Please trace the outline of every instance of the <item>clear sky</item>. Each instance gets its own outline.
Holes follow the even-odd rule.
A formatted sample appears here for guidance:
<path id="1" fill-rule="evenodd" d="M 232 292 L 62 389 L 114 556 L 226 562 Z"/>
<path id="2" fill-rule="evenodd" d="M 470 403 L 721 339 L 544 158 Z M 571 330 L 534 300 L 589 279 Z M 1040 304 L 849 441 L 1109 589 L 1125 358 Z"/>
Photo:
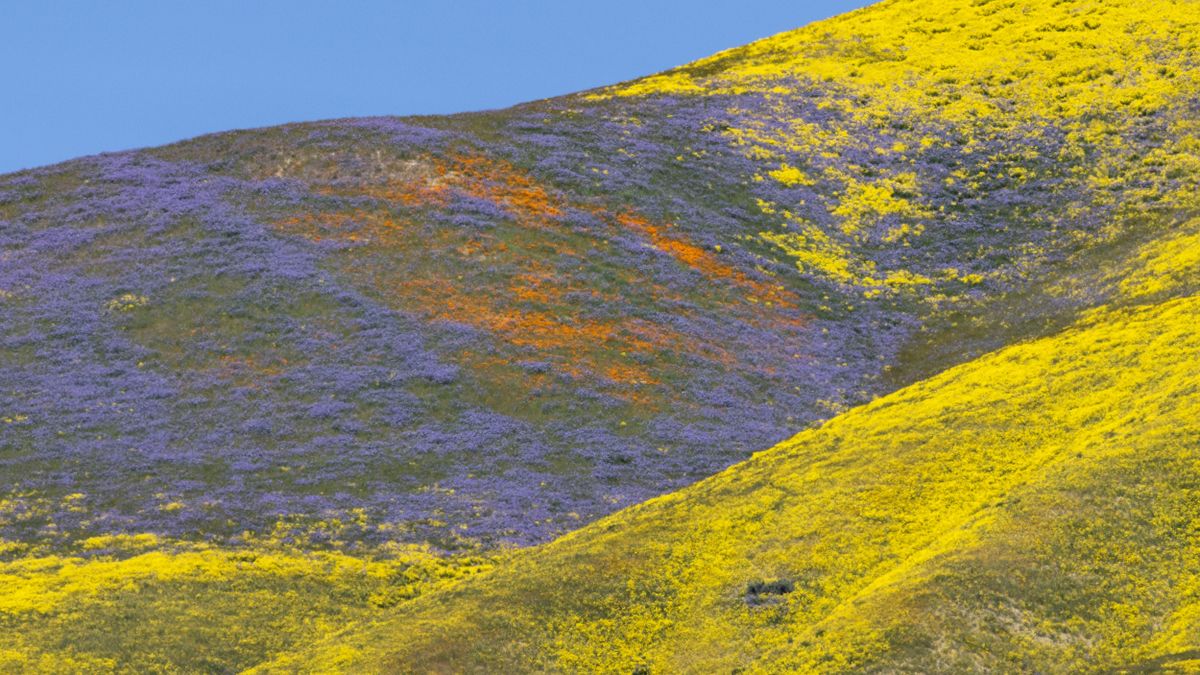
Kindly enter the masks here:
<path id="1" fill-rule="evenodd" d="M 609 84 L 669 68 L 718 51 L 869 4 L 868 0 L 470 0 L 311 0 L 115 0 L 3 0 L 0 22 L 0 173 L 103 151 L 156 145 L 209 132 L 305 120 L 366 115 L 443 113 L 493 108 Z"/>

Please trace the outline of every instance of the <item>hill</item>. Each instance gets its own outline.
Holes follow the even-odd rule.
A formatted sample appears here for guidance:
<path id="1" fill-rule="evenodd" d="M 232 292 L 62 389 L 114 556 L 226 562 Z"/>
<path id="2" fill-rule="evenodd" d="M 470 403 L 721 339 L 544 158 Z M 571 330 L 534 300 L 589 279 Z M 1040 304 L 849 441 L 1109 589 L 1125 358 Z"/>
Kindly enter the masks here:
<path id="1" fill-rule="evenodd" d="M 1189 494 L 1179 449 L 1189 447 L 1189 335 L 1197 258 L 1200 5 L 1186 1 L 890 0 L 640 80 L 503 110 L 441 117 L 347 119 L 223 133 L 158 148 L 100 155 L 0 178 L 0 575 L 16 591 L 0 610 L 8 632 L 0 662 L 72 670 L 239 670 L 297 648 L 349 620 L 365 627 L 346 636 L 364 665 L 638 667 L 906 667 L 922 669 L 1079 666 L 1086 652 L 1115 667 L 1187 652 L 1187 524 L 1146 531 L 1083 490 L 1158 514 Z M 1153 541 L 1165 557 L 1127 555 L 1128 580 L 1100 556 L 1082 594 L 1051 608 L 1051 588 L 1095 546 L 1131 547 Z M 1030 591 L 999 610 L 971 604 L 1004 597 L 1004 574 Z M 448 636 L 471 634 L 476 661 L 446 653 Z M 1117 418 L 1138 436 L 1095 436 Z M 216 653 L 204 645 L 236 634 L 238 647 Z M 390 647 L 403 632 L 421 652 Z M 876 611 L 903 605 L 911 621 Z M 1067 522 L 1067 503 L 1089 524 Z M 681 662 L 688 643 L 708 648 Z M 1124 592 L 1129 606 L 1104 605 Z"/>
<path id="2" fill-rule="evenodd" d="M 351 670 L 427 672 L 798 672 L 863 670 L 895 672 L 1083 672 L 1200 663 L 1200 600 L 1197 583 L 1200 470 L 1195 451 L 1200 437 L 1200 298 L 1194 295 L 1157 304 L 1096 311 L 1062 334 L 1008 347 L 838 416 L 699 484 L 624 511 L 516 557 L 504 566 L 451 590 L 417 599 L 371 629 L 334 637 L 331 648 L 291 661 L 318 670 L 332 664 Z"/>

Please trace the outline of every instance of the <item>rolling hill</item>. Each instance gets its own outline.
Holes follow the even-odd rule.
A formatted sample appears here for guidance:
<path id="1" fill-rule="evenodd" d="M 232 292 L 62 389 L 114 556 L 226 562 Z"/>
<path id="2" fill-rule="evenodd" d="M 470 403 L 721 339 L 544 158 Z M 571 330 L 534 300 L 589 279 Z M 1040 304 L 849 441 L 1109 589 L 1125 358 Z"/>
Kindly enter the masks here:
<path id="1" fill-rule="evenodd" d="M 501 110 L 440 117 L 346 119 L 223 133 L 156 148 L 102 155 L 0 177 L 0 582 L 11 590 L 0 602 L 0 665 L 13 670 L 234 671 L 246 668 L 484 671 L 1060 670 L 1185 667 L 1197 654 L 1195 474 L 1200 243 L 1200 3 L 1128 0 L 890 0 L 633 82 Z"/>
<path id="2" fill-rule="evenodd" d="M 332 647 L 290 662 L 380 672 L 801 672 L 861 670 L 896 672 L 1073 672 L 1200 663 L 1200 500 L 1200 357 L 1200 298 L 1193 296 L 1094 312 L 1061 334 L 1008 347 L 856 408 L 692 487 L 628 509 L 514 558 L 505 565 L 452 590 L 417 599 L 377 626 L 333 638 Z"/>

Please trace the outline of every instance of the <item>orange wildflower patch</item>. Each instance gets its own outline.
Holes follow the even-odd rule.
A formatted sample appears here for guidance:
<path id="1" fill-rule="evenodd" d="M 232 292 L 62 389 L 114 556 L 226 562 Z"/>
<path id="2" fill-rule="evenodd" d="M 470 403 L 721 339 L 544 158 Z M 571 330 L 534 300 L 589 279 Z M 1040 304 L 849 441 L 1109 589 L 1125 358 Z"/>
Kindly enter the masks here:
<path id="1" fill-rule="evenodd" d="M 509 286 L 514 298 L 521 301 L 545 304 L 562 298 L 563 290 L 561 286 L 556 285 L 556 279 L 550 274 L 543 272 L 527 272 L 516 275 Z"/>
<path id="2" fill-rule="evenodd" d="M 283 232 L 302 236 L 312 241 L 331 240 L 354 241 L 379 241 L 385 243 L 396 238 L 402 229 L 398 221 L 387 211 L 356 209 L 348 212 L 322 212 L 306 213 L 279 221 L 275 223 L 276 228 Z"/>
<path id="3" fill-rule="evenodd" d="M 593 204 L 576 203 L 508 161 L 464 153 L 443 159 L 422 159 L 422 171 L 391 178 L 386 184 L 326 187 L 324 194 L 384 201 L 375 208 L 361 208 L 362 201 L 344 212 L 305 214 L 276 223 L 279 229 L 315 240 L 334 238 L 365 243 L 346 261 L 349 273 L 375 288 L 395 306 L 434 319 L 470 325 L 493 334 L 511 348 L 535 351 L 554 361 L 558 369 L 582 377 L 600 377 L 617 387 L 616 396 L 648 402 L 643 386 L 662 384 L 645 357 L 675 352 L 731 368 L 739 358 L 724 347 L 702 342 L 659 322 L 632 318 L 596 318 L 588 315 L 579 298 L 637 294 L 639 306 L 662 307 L 685 300 L 637 267 L 619 267 L 597 275 L 593 259 L 576 251 L 591 245 L 604 246 L 616 229 L 632 230 L 685 266 L 755 302 L 779 310 L 795 309 L 794 296 L 778 287 L 753 279 L 735 266 L 662 226 L 631 212 L 615 214 Z M 498 205 L 511 220 L 494 231 L 469 231 L 403 212 L 402 207 L 444 207 L 457 195 Z M 589 234 L 560 226 L 564 215 L 572 209 L 589 212 L 613 229 Z M 398 266 L 375 261 L 370 246 L 402 246 L 421 251 Z M 751 308 L 750 321 L 792 323 L 793 317 Z M 479 288 L 478 272 L 487 276 L 487 289 Z M 707 295 L 715 289 L 697 289 Z"/>
<path id="4" fill-rule="evenodd" d="M 407 207 L 446 207 L 452 194 L 457 193 L 489 201 L 503 207 L 519 224 L 529 227 L 543 227 L 547 220 L 561 218 L 566 206 L 562 197 L 554 195 L 525 172 L 508 162 L 479 155 L 456 155 L 446 160 L 424 159 L 420 161 L 428 170 L 409 174 L 378 184 L 324 185 L 313 188 L 320 194 L 345 197 L 364 197 Z"/>
<path id="5" fill-rule="evenodd" d="M 463 323 L 497 334 L 510 344 L 560 356 L 580 370 L 607 375 L 612 381 L 622 384 L 653 384 L 658 382 L 644 366 L 633 364 L 616 369 L 601 363 L 604 354 L 633 353 L 647 354 L 685 344 L 683 337 L 642 322 L 590 321 L 567 317 L 554 316 L 547 312 L 506 307 L 490 299 L 466 292 L 442 280 L 419 279 L 404 282 L 397 291 L 406 297 L 406 304 L 421 306 L 426 317 Z"/>
<path id="6" fill-rule="evenodd" d="M 719 260 L 716 255 L 681 238 L 668 235 L 665 231 L 670 225 L 664 226 L 654 225 L 644 218 L 630 213 L 617 214 L 617 222 L 647 237 L 655 247 L 669 254 L 684 265 L 696 270 L 711 279 L 729 281 L 746 290 L 754 301 L 778 305 L 783 309 L 795 308 L 796 296 L 785 290 L 753 279 L 740 270 Z"/>
<path id="7" fill-rule="evenodd" d="M 520 224 L 528 226 L 542 225 L 546 220 L 560 218 L 563 214 L 563 198 L 551 194 L 527 174 L 508 162 L 476 155 L 462 155 L 454 158 L 448 167 L 439 167 L 439 171 L 446 182 L 468 195 L 494 202 L 506 208 Z"/>

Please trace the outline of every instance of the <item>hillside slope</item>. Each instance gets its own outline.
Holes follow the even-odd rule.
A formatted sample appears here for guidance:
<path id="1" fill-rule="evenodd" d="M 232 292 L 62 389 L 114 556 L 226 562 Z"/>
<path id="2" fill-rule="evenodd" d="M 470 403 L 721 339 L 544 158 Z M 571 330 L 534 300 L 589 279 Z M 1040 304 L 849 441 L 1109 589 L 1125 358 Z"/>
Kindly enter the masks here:
<path id="1" fill-rule="evenodd" d="M 755 668 L 1067 669 L 1166 664 L 1195 650 L 1191 580 L 1195 297 L 1200 256 L 1200 3 L 1187 0 L 891 0 L 633 82 L 501 110 L 440 117 L 347 119 L 238 131 L 0 176 L 0 583 L 13 590 L 0 605 L 0 670 L 236 671 L 288 654 L 377 668 Z M 350 621 L 358 627 L 312 652 L 298 650 Z"/>
<path id="2" fill-rule="evenodd" d="M 620 508 L 698 480 L 835 413 L 1017 339 L 1051 333 L 1115 294 L 1119 273 L 1140 247 L 1170 232 L 1197 208 L 1196 3 L 951 1 L 937 6 L 894 0 L 629 85 L 492 112 L 439 118 L 343 120 L 220 134 L 157 149 L 98 156 L 0 178 L 0 413 L 0 444 L 14 515 L 0 520 L 5 539 L 50 549 L 117 532 L 239 544 L 243 534 L 289 529 L 297 540 L 430 543 L 446 549 L 540 542 Z M 322 523 L 357 524 L 349 533 Z"/>
<path id="3" fill-rule="evenodd" d="M 792 672 L 860 670 L 1081 672 L 1200 659 L 1200 462 L 1200 295 L 1155 304 L 1096 312 L 1062 334 L 1007 348 L 848 412 L 693 487 L 622 512 L 523 555 L 491 573 L 453 590 L 419 599 L 379 626 L 333 640 L 335 646 L 319 655 L 352 670 L 423 672 L 637 672 Z M 292 663 L 310 664 L 311 653 Z"/>

